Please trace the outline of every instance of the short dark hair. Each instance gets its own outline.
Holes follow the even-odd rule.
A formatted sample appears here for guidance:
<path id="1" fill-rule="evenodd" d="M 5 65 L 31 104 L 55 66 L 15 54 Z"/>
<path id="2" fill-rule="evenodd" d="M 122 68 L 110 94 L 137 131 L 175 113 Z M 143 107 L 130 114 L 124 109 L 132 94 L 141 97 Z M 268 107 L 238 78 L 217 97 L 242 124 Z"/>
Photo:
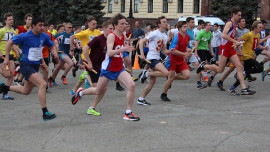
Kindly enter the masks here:
<path id="1" fill-rule="evenodd" d="M 181 21 L 177 23 L 177 28 L 179 28 L 177 29 L 182 28 L 183 24 L 184 25 L 188 23 L 185 21 Z"/>
<path id="2" fill-rule="evenodd" d="M 87 23 L 92 22 L 90 21 L 96 20 L 96 18 L 92 16 L 89 16 L 87 19 Z"/>
<path id="3" fill-rule="evenodd" d="M 231 9 L 231 14 L 233 15 L 234 14 L 238 14 L 236 13 L 241 12 L 240 8 L 237 6 L 233 6 Z"/>
<path id="4" fill-rule="evenodd" d="M 158 28 L 158 24 L 161 24 L 161 20 L 163 19 L 167 19 L 166 18 L 165 16 L 161 16 L 156 19 L 156 24 Z"/>
<path id="5" fill-rule="evenodd" d="M 106 28 L 110 25 L 112 25 L 112 21 L 110 20 L 108 20 L 104 22 L 103 21 L 102 28 Z"/>
<path id="6" fill-rule="evenodd" d="M 35 25 L 39 23 L 40 22 L 45 23 L 45 20 L 39 17 L 35 17 L 37 18 L 33 18 L 32 23 L 32 25 Z"/>
<path id="7" fill-rule="evenodd" d="M 198 25 L 201 25 L 206 23 L 202 20 L 199 20 L 198 23 Z"/>
<path id="8" fill-rule="evenodd" d="M 58 24 L 60 25 L 57 25 L 56 29 L 57 31 L 62 27 L 64 27 L 64 25 L 62 24 Z"/>
<path id="9" fill-rule="evenodd" d="M 193 17 L 188 17 L 187 19 L 186 17 L 186 22 L 191 22 L 189 21 L 193 20 L 195 19 Z"/>
<path id="10" fill-rule="evenodd" d="M 8 19 L 6 18 L 13 16 L 13 14 L 11 13 L 8 13 L 4 14 L 5 21 L 6 20 Z"/>
<path id="11" fill-rule="evenodd" d="M 216 26 L 219 26 L 218 23 L 213 24 Z"/>
<path id="12" fill-rule="evenodd" d="M 126 17 L 123 15 L 119 13 L 115 15 L 112 19 L 112 25 L 114 26 L 118 24 L 119 20 L 124 19 L 126 20 Z"/>
<path id="13" fill-rule="evenodd" d="M 205 22 L 205 26 L 210 23 L 211 25 L 211 22 L 207 22 L 209 21 Z"/>
<path id="14" fill-rule="evenodd" d="M 262 24 L 267 24 L 267 21 L 265 20 L 261 20 Z"/>
<path id="15" fill-rule="evenodd" d="M 33 19 L 33 15 L 31 13 L 27 13 L 24 18 L 26 21 L 28 17 L 32 17 Z"/>

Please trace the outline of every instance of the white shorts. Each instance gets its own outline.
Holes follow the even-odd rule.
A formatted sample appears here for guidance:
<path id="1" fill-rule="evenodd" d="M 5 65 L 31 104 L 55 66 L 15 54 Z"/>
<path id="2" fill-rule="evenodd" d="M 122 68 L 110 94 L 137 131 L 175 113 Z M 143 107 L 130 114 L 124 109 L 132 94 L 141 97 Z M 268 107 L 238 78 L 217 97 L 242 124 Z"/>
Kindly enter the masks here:
<path id="1" fill-rule="evenodd" d="M 193 52 L 190 58 L 189 57 L 189 62 L 191 63 L 200 62 L 197 60 L 201 58 L 198 57 L 198 59 Z"/>

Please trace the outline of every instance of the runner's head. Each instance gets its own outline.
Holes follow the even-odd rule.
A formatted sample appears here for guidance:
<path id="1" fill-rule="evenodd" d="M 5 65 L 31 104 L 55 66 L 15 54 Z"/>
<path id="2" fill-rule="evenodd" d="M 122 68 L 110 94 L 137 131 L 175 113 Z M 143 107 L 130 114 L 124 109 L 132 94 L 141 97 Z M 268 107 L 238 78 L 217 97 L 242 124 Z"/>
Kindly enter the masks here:
<path id="1" fill-rule="evenodd" d="M 72 23 L 68 22 L 65 24 L 65 29 L 66 33 L 71 33 L 72 31 Z"/>
<path id="2" fill-rule="evenodd" d="M 241 29 L 245 28 L 246 24 L 245 18 L 241 18 L 238 24 L 238 25 Z"/>
<path id="3" fill-rule="evenodd" d="M 97 25 L 97 22 L 95 17 L 91 16 L 89 18 L 88 16 L 87 23 L 88 27 L 90 31 L 94 31 L 92 30 L 96 29 Z"/>
<path id="4" fill-rule="evenodd" d="M 211 30 L 212 27 L 210 22 L 205 22 L 204 30 L 207 32 Z"/>
<path id="5" fill-rule="evenodd" d="M 233 7 L 232 7 L 231 11 L 232 17 L 235 21 L 239 21 L 241 18 L 241 11 L 239 7 L 235 6 Z"/>
<path id="6" fill-rule="evenodd" d="M 261 21 L 254 21 L 252 25 L 252 30 L 256 33 L 258 33 L 262 31 L 263 27 L 263 25 Z"/>
<path id="7" fill-rule="evenodd" d="M 214 26 L 214 31 L 217 31 L 219 26 L 218 23 L 215 23 Z"/>
<path id="8" fill-rule="evenodd" d="M 49 24 L 49 27 L 48 27 L 50 31 L 53 31 L 54 27 L 54 24 Z"/>
<path id="9" fill-rule="evenodd" d="M 198 23 L 198 27 L 196 28 L 200 29 L 203 29 L 205 24 L 206 23 L 202 20 L 199 20 Z"/>
<path id="10" fill-rule="evenodd" d="M 118 31 L 122 32 L 126 31 L 126 17 L 119 13 L 112 18 L 112 23 L 115 29 L 116 30 L 120 30 Z"/>
<path id="11" fill-rule="evenodd" d="M 38 18 L 33 18 L 32 23 L 32 30 L 34 34 L 39 35 L 44 31 L 44 25 L 45 21 L 41 18 L 37 17 Z"/>
<path id="12" fill-rule="evenodd" d="M 47 22 L 45 22 L 44 25 L 43 32 L 45 32 L 45 34 L 48 30 L 49 26 Z"/>
<path id="13" fill-rule="evenodd" d="M 109 33 L 113 32 L 113 30 L 112 21 L 110 20 L 106 20 L 108 21 L 103 22 L 102 27 L 102 29 L 104 33 L 104 35 L 109 35 Z"/>
<path id="14" fill-rule="evenodd" d="M 177 26 L 178 30 L 184 33 L 188 32 L 187 31 L 187 26 L 188 28 L 187 23 L 186 21 L 181 21 L 177 23 Z"/>
<path id="15" fill-rule="evenodd" d="M 156 23 L 157 27 L 160 29 L 165 30 L 167 27 L 167 20 L 165 16 L 161 16 L 157 18 Z"/>
<path id="16" fill-rule="evenodd" d="M 57 33 L 61 33 L 64 32 L 64 28 L 65 28 L 63 24 L 59 24 L 59 26 L 58 24 L 56 28 L 57 32 Z"/>
<path id="17" fill-rule="evenodd" d="M 32 23 L 33 15 L 30 13 L 29 13 L 25 15 L 24 19 L 27 27 L 30 27 Z"/>
<path id="18" fill-rule="evenodd" d="M 188 17 L 186 20 L 187 24 L 190 29 L 193 29 L 195 25 L 194 18 L 192 17 Z"/>
<path id="19" fill-rule="evenodd" d="M 13 14 L 11 13 L 7 13 L 4 15 L 6 26 L 11 27 L 12 27 L 13 23 Z"/>

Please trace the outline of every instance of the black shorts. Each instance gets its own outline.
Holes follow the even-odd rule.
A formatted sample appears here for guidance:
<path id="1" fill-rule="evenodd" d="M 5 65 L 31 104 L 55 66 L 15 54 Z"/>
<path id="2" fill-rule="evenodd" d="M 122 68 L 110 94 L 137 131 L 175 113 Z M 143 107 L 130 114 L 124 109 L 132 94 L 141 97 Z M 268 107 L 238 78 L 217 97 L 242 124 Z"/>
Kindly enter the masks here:
<path id="1" fill-rule="evenodd" d="M 255 51 L 256 56 L 259 56 L 263 50 L 257 49 Z"/>
<path id="2" fill-rule="evenodd" d="M 49 66 L 49 56 L 48 58 L 44 58 L 44 61 L 47 66 Z"/>
<path id="3" fill-rule="evenodd" d="M 22 61 L 20 63 L 20 68 L 19 72 L 22 73 L 22 74 L 25 78 L 25 80 L 28 80 L 31 75 L 38 72 L 39 70 L 40 65 L 38 64 L 30 64 L 26 62 Z"/>
<path id="4" fill-rule="evenodd" d="M 13 54 L 10 54 L 9 56 L 9 60 L 14 60 Z M 0 64 L 4 62 L 4 59 L 0 59 Z M 3 57 L 5 58 L 5 54 Z"/>
<path id="5" fill-rule="evenodd" d="M 213 57 L 211 55 L 210 51 L 206 50 L 199 50 L 197 51 L 198 55 L 199 56 L 201 61 L 206 61 L 210 62 L 210 61 Z"/>
<path id="6" fill-rule="evenodd" d="M 90 71 L 90 73 L 88 70 L 88 73 L 90 76 L 92 83 L 97 83 L 99 78 L 100 72 L 96 74 L 94 72 Z"/>

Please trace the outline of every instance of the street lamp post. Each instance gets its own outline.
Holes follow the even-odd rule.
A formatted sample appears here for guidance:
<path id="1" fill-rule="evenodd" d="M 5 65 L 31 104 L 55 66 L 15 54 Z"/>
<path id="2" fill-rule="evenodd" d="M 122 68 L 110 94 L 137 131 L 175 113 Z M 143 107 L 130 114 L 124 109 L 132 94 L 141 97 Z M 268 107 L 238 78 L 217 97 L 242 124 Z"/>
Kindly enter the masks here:
<path id="1" fill-rule="evenodd" d="M 133 17 L 132 8 L 132 0 L 130 0 L 130 5 L 129 14 L 128 18 L 135 18 Z"/>

